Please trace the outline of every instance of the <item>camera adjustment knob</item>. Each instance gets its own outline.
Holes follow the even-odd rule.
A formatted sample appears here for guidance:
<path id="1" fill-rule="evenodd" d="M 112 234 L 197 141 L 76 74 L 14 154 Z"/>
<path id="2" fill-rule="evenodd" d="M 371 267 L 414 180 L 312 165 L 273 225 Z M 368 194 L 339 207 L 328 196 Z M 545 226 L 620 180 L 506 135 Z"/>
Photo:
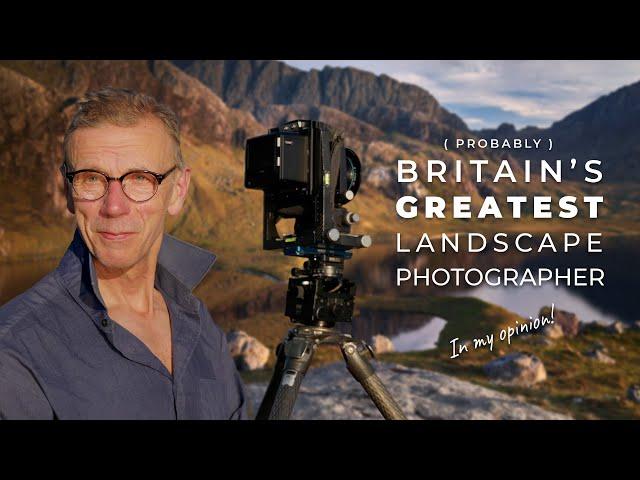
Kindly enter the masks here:
<path id="1" fill-rule="evenodd" d="M 330 240 L 334 242 L 338 241 L 340 237 L 340 231 L 336 228 L 331 228 L 327 233 L 327 238 Z"/>
<path id="2" fill-rule="evenodd" d="M 348 212 L 345 217 L 345 220 L 349 225 L 354 224 L 360 221 L 360 217 L 358 213 L 350 212 Z"/>

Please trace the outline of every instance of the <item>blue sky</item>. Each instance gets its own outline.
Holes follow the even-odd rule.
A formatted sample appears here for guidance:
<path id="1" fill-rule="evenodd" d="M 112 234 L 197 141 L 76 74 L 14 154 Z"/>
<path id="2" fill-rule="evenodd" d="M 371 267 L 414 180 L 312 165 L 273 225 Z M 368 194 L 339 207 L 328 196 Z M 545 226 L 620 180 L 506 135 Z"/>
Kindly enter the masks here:
<path id="1" fill-rule="evenodd" d="M 460 116 L 473 129 L 497 127 L 502 122 L 513 123 L 519 128 L 529 125 L 545 127 L 598 98 L 625 85 L 640 81 L 640 61 L 553 60 L 549 61 L 515 60 L 457 60 L 453 61 L 435 60 L 283 60 L 288 64 L 307 71 L 312 68 L 321 69 L 326 65 L 343 67 L 350 66 L 378 74 L 386 74 L 400 81 L 415 84 L 429 91 L 444 107 Z"/>

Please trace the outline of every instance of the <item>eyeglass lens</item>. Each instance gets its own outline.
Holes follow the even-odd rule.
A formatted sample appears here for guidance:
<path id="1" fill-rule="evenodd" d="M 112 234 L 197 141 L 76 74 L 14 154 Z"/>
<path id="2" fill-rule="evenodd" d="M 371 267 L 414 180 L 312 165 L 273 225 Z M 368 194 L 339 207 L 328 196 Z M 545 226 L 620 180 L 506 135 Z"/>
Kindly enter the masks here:
<path id="1" fill-rule="evenodd" d="M 73 186 L 74 190 L 79 197 L 86 200 L 95 200 L 100 198 L 105 195 L 108 189 L 109 183 L 108 179 L 101 173 L 88 171 L 89 172 L 80 172 L 75 175 L 73 179 Z M 132 172 L 123 178 L 122 183 L 123 192 L 132 200 L 137 201 L 144 201 L 150 199 L 156 192 L 158 185 L 156 178 L 152 174 L 141 172 Z"/>

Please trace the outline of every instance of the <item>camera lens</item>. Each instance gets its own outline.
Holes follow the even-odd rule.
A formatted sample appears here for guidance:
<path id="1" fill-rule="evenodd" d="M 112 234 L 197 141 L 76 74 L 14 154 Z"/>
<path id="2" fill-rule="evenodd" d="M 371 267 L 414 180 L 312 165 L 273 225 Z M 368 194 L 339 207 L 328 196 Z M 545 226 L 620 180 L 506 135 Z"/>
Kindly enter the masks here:
<path id="1" fill-rule="evenodd" d="M 361 164 L 359 159 L 353 150 L 345 147 L 345 158 L 344 163 L 341 167 L 340 175 L 344 175 L 344 179 L 338 182 L 336 194 L 336 203 L 339 205 L 344 205 L 354 198 L 359 188 L 361 176 Z"/>

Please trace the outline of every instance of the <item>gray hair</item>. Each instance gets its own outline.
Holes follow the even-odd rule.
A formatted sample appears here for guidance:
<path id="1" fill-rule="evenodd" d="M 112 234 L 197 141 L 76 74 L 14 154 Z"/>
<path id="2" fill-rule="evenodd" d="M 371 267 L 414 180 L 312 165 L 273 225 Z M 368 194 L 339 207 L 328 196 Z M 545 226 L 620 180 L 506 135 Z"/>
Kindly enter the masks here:
<path id="1" fill-rule="evenodd" d="M 105 123 L 123 127 L 135 126 L 143 116 L 150 115 L 161 120 L 167 132 L 173 140 L 175 148 L 175 165 L 184 170 L 185 165 L 180 146 L 180 128 L 178 116 L 167 106 L 158 102 L 155 98 L 132 90 L 121 88 L 106 87 L 99 90 L 86 93 L 77 103 L 78 107 L 65 133 L 63 145 L 64 161 L 71 167 L 70 148 L 70 140 L 73 132 L 80 128 L 96 127 Z"/>

